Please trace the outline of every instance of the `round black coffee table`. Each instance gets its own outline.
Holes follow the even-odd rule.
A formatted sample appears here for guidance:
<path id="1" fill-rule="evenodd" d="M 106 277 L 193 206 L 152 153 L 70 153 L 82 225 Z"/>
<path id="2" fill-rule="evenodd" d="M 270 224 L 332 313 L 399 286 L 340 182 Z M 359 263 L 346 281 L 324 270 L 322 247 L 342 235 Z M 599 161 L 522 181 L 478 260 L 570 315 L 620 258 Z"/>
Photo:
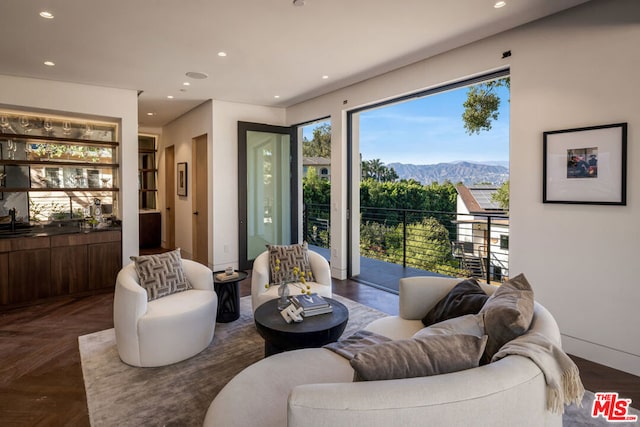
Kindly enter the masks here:
<path id="1" fill-rule="evenodd" d="M 301 323 L 286 323 L 277 307 L 277 299 L 270 300 L 258 307 L 254 313 L 255 324 L 259 333 L 265 340 L 265 357 L 285 351 L 306 348 L 320 347 L 326 344 L 337 341 L 346 327 L 348 319 L 348 310 L 344 305 L 333 299 L 324 297 L 333 308 L 333 312 L 304 318 Z"/>

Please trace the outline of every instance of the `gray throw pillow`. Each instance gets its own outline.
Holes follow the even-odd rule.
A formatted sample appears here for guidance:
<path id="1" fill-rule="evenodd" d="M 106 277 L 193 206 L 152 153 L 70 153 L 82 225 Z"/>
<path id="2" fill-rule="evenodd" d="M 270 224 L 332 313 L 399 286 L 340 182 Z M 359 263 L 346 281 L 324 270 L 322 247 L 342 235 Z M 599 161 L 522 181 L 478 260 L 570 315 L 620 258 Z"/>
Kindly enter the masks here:
<path id="1" fill-rule="evenodd" d="M 529 328 L 532 322 L 534 306 L 534 296 L 532 288 L 524 275 L 520 274 L 501 285 L 487 301 L 480 311 L 484 316 L 485 331 L 489 338 L 486 347 L 483 363 L 488 363 L 494 355 L 503 345 L 526 332 Z"/>
<path id="2" fill-rule="evenodd" d="M 455 285 L 425 316 L 422 320 L 422 323 L 427 326 L 453 318 L 469 314 L 477 314 L 483 306 L 489 297 L 479 284 L 476 279 L 471 278 L 462 281 Z"/>
<path id="3" fill-rule="evenodd" d="M 284 245 L 268 245 L 269 257 L 270 279 L 270 283 L 278 283 L 292 279 L 292 274 L 294 267 L 298 267 L 299 271 L 304 272 L 307 281 L 314 281 L 310 264 L 308 252 L 308 247 L 306 241 L 302 244 Z M 276 269 L 277 261 L 279 259 L 279 269 Z"/>
<path id="4" fill-rule="evenodd" d="M 472 335 L 436 335 L 402 340 L 395 340 L 371 346 L 357 353 L 350 362 L 355 372 L 353 381 L 365 381 L 409 378 L 443 374 L 477 367 L 484 350 L 487 339 L 486 335 L 480 338 Z"/>
<path id="5" fill-rule="evenodd" d="M 147 299 L 150 301 L 179 292 L 187 290 L 192 288 L 183 271 L 179 247 L 178 249 L 160 254 L 141 256 L 131 256 L 130 258 L 135 264 L 135 268 L 138 275 L 140 286 L 144 288 L 147 292 Z"/>
<path id="6" fill-rule="evenodd" d="M 434 335 L 451 335 L 460 334 L 471 335 L 481 337 L 485 335 L 484 324 L 484 314 L 469 314 L 466 315 L 446 320 L 421 329 L 413 335 L 413 338 Z"/>

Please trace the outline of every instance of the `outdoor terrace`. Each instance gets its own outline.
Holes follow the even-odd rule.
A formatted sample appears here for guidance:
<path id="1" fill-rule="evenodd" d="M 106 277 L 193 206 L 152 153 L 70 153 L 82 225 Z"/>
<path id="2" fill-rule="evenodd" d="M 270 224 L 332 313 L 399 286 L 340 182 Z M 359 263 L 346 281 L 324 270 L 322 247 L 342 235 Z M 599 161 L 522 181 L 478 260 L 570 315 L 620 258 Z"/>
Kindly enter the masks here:
<path id="1" fill-rule="evenodd" d="M 379 288 L 397 293 L 399 278 L 429 275 L 434 276 L 470 276 L 486 282 L 499 283 L 508 278 L 508 242 L 509 224 L 508 217 L 500 215 L 477 215 L 401 209 L 387 209 L 363 207 L 361 213 L 360 273 L 351 279 Z M 330 226 L 328 205 L 306 205 L 304 213 L 304 240 L 308 242 L 311 248 L 330 260 Z"/>

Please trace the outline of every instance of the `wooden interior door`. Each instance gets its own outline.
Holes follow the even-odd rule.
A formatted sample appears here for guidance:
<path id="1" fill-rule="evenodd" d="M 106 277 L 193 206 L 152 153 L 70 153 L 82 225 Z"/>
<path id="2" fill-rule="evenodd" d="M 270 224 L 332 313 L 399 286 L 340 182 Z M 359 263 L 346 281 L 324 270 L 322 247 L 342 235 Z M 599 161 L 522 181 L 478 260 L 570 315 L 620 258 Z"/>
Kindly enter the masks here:
<path id="1" fill-rule="evenodd" d="M 165 249 L 175 249 L 175 208 L 176 186 L 175 171 L 176 167 L 174 146 L 165 147 L 165 162 L 164 160 L 165 170 Z"/>
<path id="2" fill-rule="evenodd" d="M 208 266 L 209 257 L 208 226 L 208 175 L 207 134 L 195 138 L 192 142 L 192 207 L 193 211 L 192 228 L 192 243 L 193 259 L 202 264 Z"/>

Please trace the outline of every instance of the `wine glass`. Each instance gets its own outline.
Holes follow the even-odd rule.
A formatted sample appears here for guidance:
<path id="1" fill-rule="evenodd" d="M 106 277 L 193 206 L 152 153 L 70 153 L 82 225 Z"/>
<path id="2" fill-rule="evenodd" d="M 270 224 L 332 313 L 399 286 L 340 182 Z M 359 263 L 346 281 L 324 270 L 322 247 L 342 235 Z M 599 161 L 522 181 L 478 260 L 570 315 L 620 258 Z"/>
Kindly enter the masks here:
<path id="1" fill-rule="evenodd" d="M 10 125 L 8 116 L 6 115 L 1 115 L 0 118 L 0 130 L 2 133 L 6 133 L 4 132 L 9 129 Z"/>
<path id="2" fill-rule="evenodd" d="M 43 123 L 44 130 L 48 133 L 52 133 L 53 129 L 53 124 L 51 120 L 52 119 L 45 119 Z"/>
<path id="3" fill-rule="evenodd" d="M 85 126 L 83 136 L 89 138 L 93 132 L 92 126 L 88 123 L 86 123 Z"/>
<path id="4" fill-rule="evenodd" d="M 62 126 L 63 134 L 65 135 L 69 135 L 71 132 L 71 123 L 68 121 L 64 121 Z"/>
<path id="5" fill-rule="evenodd" d="M 16 147 L 14 142 L 12 139 L 8 139 L 7 142 L 7 148 L 9 160 L 13 160 L 15 159 L 15 155 Z"/>
<path id="6" fill-rule="evenodd" d="M 27 133 L 31 131 L 31 124 L 28 117 L 26 116 L 20 116 L 19 121 L 20 126 L 22 127 L 25 133 Z"/>

